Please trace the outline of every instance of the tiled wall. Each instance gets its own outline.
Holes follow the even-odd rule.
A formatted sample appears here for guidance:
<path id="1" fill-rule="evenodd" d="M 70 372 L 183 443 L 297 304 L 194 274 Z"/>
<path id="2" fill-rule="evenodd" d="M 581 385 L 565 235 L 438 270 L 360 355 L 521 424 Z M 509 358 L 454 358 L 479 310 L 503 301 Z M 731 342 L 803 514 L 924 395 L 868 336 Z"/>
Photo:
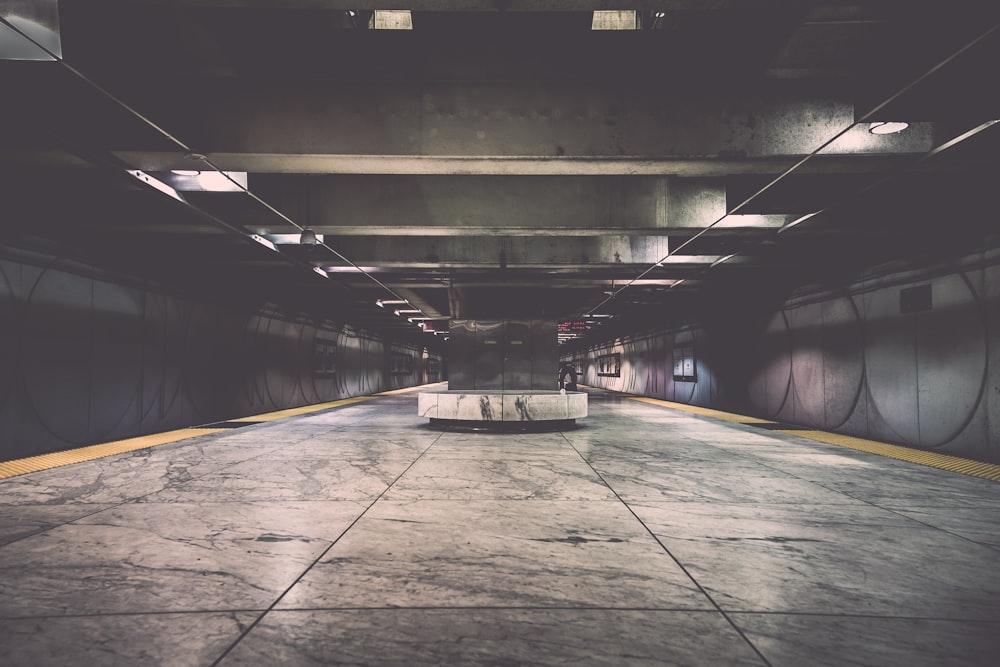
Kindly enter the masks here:
<path id="1" fill-rule="evenodd" d="M 407 386 L 427 382 L 425 352 L 402 344 L 386 343 L 344 325 L 311 321 L 296 314 L 207 302 L 166 293 L 68 261 L 5 249 L 0 260 L 0 460 L 4 460 Z M 410 373 L 390 373 L 391 354 L 411 356 Z"/>
<path id="2" fill-rule="evenodd" d="M 683 330 L 658 332 L 610 342 L 587 351 L 583 378 L 586 384 L 720 409 L 1000 463 L 1000 252 L 994 250 L 963 258 L 951 264 L 882 271 L 838 289 L 805 288 L 786 300 L 780 309 L 766 314 L 762 326 L 732 321 L 727 330 L 695 322 Z M 617 378 L 597 374 L 599 357 L 616 352 L 621 353 L 621 371 Z M 694 379 L 675 379 L 677 363 L 689 347 L 693 348 Z M 920 301 L 929 295 L 929 304 Z"/>

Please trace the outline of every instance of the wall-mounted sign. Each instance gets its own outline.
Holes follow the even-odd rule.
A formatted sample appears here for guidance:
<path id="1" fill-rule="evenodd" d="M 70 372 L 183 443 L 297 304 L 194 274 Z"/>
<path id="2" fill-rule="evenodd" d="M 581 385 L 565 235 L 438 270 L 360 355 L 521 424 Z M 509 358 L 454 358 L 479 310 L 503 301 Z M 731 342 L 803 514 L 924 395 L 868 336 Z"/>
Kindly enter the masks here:
<path id="1" fill-rule="evenodd" d="M 695 350 L 693 345 L 679 346 L 673 349 L 673 377 L 674 381 L 692 382 L 696 381 L 696 371 Z"/>
<path id="2" fill-rule="evenodd" d="M 314 343 L 313 366 L 313 377 L 318 378 L 332 378 L 336 376 L 336 341 L 331 339 L 315 338 Z"/>
<path id="3" fill-rule="evenodd" d="M 597 376 L 620 377 L 621 363 L 621 353 L 614 353 L 600 356 L 597 359 Z"/>

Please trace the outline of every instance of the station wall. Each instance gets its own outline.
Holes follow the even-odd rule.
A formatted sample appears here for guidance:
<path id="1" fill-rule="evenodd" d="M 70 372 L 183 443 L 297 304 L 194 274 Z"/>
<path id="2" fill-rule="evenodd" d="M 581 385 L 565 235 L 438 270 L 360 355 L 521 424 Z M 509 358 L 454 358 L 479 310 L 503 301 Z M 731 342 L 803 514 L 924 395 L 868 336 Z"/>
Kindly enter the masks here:
<path id="1" fill-rule="evenodd" d="M 206 302 L 165 292 L 67 260 L 4 249 L 0 257 L 0 461 L 44 453 L 420 384 L 440 379 L 441 358 L 422 349 L 381 339 L 343 324 L 313 321 L 301 314 L 278 312 L 265 306 L 245 307 Z"/>
<path id="2" fill-rule="evenodd" d="M 1000 463 L 1000 251 L 991 249 L 948 264 L 923 267 L 884 267 L 849 285 L 837 289 L 806 287 L 786 298 L 780 308 L 749 320 L 693 321 L 676 330 L 651 332 L 607 342 L 577 355 L 584 384 L 742 414 Z M 617 369 L 613 366 L 616 353 L 621 358 Z"/>

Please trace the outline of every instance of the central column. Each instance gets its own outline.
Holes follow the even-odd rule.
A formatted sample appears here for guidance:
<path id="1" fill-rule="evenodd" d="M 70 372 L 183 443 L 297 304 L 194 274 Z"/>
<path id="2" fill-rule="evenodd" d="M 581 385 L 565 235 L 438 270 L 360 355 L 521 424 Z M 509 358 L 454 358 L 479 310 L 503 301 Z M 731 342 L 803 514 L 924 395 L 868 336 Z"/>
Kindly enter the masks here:
<path id="1" fill-rule="evenodd" d="M 502 391 L 557 390 L 557 376 L 559 363 L 556 321 L 543 320 L 452 320 L 449 327 L 448 356 L 449 378 L 449 390 L 487 390 Z"/>
<path id="2" fill-rule="evenodd" d="M 448 390 L 423 392 L 418 395 L 418 413 L 437 427 L 482 430 L 560 430 L 575 427 L 575 419 L 587 416 L 587 394 L 579 391 L 563 392 L 558 391 L 558 343 L 556 322 L 543 320 L 452 320 L 449 327 L 448 356 Z"/>

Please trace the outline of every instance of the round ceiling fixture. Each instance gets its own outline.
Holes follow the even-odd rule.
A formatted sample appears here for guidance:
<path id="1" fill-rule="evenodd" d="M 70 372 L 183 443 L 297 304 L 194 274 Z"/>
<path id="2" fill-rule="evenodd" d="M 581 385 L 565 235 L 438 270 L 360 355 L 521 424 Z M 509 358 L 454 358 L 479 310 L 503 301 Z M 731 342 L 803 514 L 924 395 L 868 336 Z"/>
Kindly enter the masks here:
<path id="1" fill-rule="evenodd" d="M 879 135 L 898 133 L 908 128 L 909 124 L 905 122 L 874 122 L 870 124 L 869 132 L 873 134 L 881 134 Z"/>

